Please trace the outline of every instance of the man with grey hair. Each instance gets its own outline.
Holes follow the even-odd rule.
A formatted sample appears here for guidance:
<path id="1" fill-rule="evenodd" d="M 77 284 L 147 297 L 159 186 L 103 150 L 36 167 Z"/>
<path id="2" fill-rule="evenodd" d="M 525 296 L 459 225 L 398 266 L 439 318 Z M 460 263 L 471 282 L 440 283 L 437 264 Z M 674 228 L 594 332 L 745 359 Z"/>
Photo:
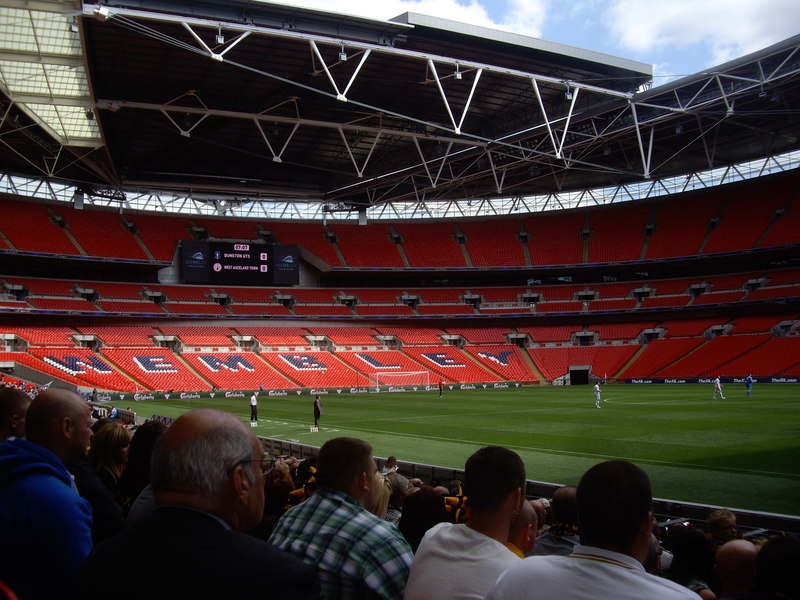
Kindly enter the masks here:
<path id="1" fill-rule="evenodd" d="M 245 533 L 261 521 L 264 503 L 264 475 L 268 467 L 260 441 L 240 420 L 231 414 L 210 409 L 197 409 L 179 417 L 156 444 L 152 461 L 152 485 L 158 506 L 151 519 L 140 521 L 114 538 L 97 546 L 88 559 L 84 580 L 85 597 L 89 600 L 114 596 L 117 600 L 138 598 L 163 599 L 181 597 L 201 598 L 290 597 L 294 599 L 316 599 L 320 597 L 318 576 L 313 569 L 270 544 Z M 124 585 L 119 584 L 120 568 L 145 576 L 127 578 Z"/>

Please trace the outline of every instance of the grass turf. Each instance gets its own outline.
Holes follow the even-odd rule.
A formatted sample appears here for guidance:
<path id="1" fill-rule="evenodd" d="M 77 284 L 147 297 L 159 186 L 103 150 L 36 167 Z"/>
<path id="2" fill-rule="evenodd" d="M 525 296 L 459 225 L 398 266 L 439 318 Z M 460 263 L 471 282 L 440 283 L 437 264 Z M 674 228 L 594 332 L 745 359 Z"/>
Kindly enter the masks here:
<path id="1" fill-rule="evenodd" d="M 654 497 L 800 516 L 800 386 L 793 384 L 755 384 L 752 399 L 745 398 L 744 385 L 725 386 L 726 400 L 712 400 L 712 385 L 614 385 L 603 386 L 603 409 L 595 409 L 592 386 L 446 391 L 441 399 L 436 392 L 416 392 L 369 394 L 334 393 L 321 397 L 324 411 L 319 433 L 309 433 L 313 397 L 306 394 L 275 397 L 260 395 L 258 435 L 319 446 L 330 438 L 346 435 L 360 437 L 373 444 L 375 456 L 395 455 L 400 459 L 462 469 L 468 455 L 482 445 L 499 444 L 515 450 L 525 461 L 528 479 L 564 484 L 575 483 L 589 466 L 606 459 L 623 458 L 642 466 L 652 478 Z M 141 416 L 176 416 L 189 409 L 204 406 L 225 410 L 249 420 L 249 393 L 245 399 L 183 400 L 138 403 L 131 407 Z"/>

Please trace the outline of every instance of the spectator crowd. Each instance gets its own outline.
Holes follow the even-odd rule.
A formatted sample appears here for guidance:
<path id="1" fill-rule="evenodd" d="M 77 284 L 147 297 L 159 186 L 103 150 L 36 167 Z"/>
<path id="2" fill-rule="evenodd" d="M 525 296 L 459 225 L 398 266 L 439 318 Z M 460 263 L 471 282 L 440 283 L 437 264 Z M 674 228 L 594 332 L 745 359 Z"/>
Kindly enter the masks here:
<path id="1" fill-rule="evenodd" d="M 653 516 L 651 482 L 642 468 L 623 460 L 604 461 L 589 468 L 575 485 L 562 486 L 550 498 L 526 499 L 526 466 L 513 450 L 497 446 L 480 447 L 465 462 L 463 481 L 425 482 L 404 477 L 394 456 L 379 466 L 367 441 L 346 436 L 327 440 L 314 458 L 272 457 L 245 423 L 229 413 L 200 408 L 181 415 L 169 426 L 152 420 L 131 428 L 114 419 L 92 419 L 90 404 L 78 394 L 62 389 L 42 389 L 33 399 L 17 386 L 0 386 L 0 599 L 246 598 L 431 600 L 642 599 L 799 600 L 800 537 L 786 534 L 751 540 L 742 536 L 731 510 L 714 510 L 703 525 L 681 522 L 661 527 Z"/>

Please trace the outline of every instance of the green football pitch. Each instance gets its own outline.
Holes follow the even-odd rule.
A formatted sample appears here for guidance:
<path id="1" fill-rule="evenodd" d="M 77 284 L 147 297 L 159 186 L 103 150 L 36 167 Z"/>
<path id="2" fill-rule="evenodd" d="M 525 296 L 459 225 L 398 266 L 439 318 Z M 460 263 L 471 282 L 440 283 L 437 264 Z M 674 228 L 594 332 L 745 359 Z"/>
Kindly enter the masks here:
<path id="1" fill-rule="evenodd" d="M 371 393 L 367 394 L 331 393 L 321 397 L 324 411 L 319 433 L 311 433 L 312 397 L 307 394 L 270 397 L 260 393 L 257 435 L 317 446 L 336 436 L 362 437 L 373 445 L 375 456 L 396 455 L 400 460 L 459 468 L 476 448 L 490 444 L 503 445 L 516 451 L 525 461 L 528 479 L 560 484 L 577 483 L 583 471 L 599 461 L 618 458 L 629 460 L 644 468 L 652 478 L 654 497 L 748 510 L 800 515 L 800 386 L 793 384 L 755 384 L 752 399 L 745 398 L 744 385 L 725 385 L 726 400 L 712 400 L 712 385 L 633 385 L 618 384 L 604 386 L 602 409 L 595 408 L 592 386 L 584 386 L 446 391 L 441 399 L 436 392 Z M 249 419 L 248 393 L 247 398 L 140 402 L 131 407 L 141 418 L 155 415 L 176 416 L 192 408 L 206 406 L 221 409 Z"/>

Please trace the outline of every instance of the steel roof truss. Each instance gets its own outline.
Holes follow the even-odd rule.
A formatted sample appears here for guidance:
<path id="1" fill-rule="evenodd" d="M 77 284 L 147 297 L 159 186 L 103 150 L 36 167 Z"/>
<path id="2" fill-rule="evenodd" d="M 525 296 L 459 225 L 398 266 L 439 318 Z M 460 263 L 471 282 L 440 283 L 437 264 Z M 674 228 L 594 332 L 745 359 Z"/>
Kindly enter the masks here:
<path id="1" fill-rule="evenodd" d="M 264 131 L 261 122 L 258 118 L 253 118 L 253 121 L 272 155 L 272 162 L 281 163 L 282 159 L 281 157 L 289 145 L 296 132 L 300 126 L 299 120 L 295 122 L 279 153 L 276 153 L 272 146 L 268 137 Z"/>
<path id="2" fill-rule="evenodd" d="M 377 131 L 372 143 L 362 165 L 359 167 L 351 148 L 351 144 L 347 140 L 343 127 L 337 127 L 338 131 L 352 163 L 359 178 L 363 178 L 364 172 L 368 162 L 373 153 L 376 146 L 381 137 L 381 130 Z"/>
<path id="3" fill-rule="evenodd" d="M 464 106 L 459 122 L 456 123 L 451 107 L 437 71 L 433 59 L 429 58 L 427 61 L 428 67 L 433 76 L 454 130 L 456 134 L 460 135 L 463 123 L 471 105 L 473 97 L 481 76 L 483 72 L 483 68 L 478 68 L 475 73 L 470 92 Z M 456 73 L 459 73 L 459 80 L 463 73 L 460 69 L 459 63 L 456 61 Z"/>
<path id="4" fill-rule="evenodd" d="M 334 90 L 337 99 L 344 102 L 348 102 L 347 95 L 350 88 L 355 81 L 361 69 L 370 55 L 372 49 L 368 48 L 364 49 L 358 65 L 352 74 L 344 90 L 340 91 L 328 65 L 321 53 L 315 39 L 311 38 L 308 41 L 313 53 L 320 62 L 325 73 Z M 341 44 L 342 51 L 344 52 L 345 46 L 343 42 Z M 341 60 L 334 64 L 340 64 Z"/>
<path id="5" fill-rule="evenodd" d="M 193 37 L 208 54 L 213 59 L 219 61 L 223 61 L 224 55 L 236 46 L 241 41 L 251 35 L 252 31 L 246 31 L 240 32 L 234 40 L 227 44 L 222 52 L 216 52 L 209 47 L 205 42 L 194 30 L 188 23 L 184 21 L 181 24 Z"/>

